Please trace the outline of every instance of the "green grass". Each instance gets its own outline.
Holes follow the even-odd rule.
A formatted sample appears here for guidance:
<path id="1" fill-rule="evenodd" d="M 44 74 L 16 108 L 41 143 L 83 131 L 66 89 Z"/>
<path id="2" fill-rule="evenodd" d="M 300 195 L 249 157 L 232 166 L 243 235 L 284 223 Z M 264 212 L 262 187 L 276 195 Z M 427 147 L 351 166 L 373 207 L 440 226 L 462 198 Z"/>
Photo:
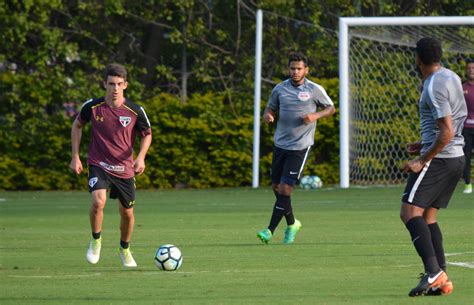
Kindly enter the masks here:
<path id="1" fill-rule="evenodd" d="M 297 190 L 293 196 L 294 212 L 303 225 L 294 245 L 283 245 L 284 219 L 270 245 L 263 245 L 256 239 L 256 232 L 267 226 L 274 200 L 270 187 L 260 190 L 244 189 L 160 191 L 138 191 L 136 210 L 136 225 L 131 246 L 139 267 L 135 270 L 123 270 L 117 252 L 119 237 L 117 204 L 111 200 L 105 210 L 102 257 L 98 265 L 89 265 L 84 258 L 90 234 L 88 215 L 90 198 L 88 192 L 0 192 L 0 304 L 9 304 L 427 304 L 474 304 L 474 269 L 450 265 L 448 270 L 455 287 L 453 294 L 445 297 L 408 298 L 406 293 L 417 284 L 417 274 L 422 271 L 421 262 L 410 242 L 409 234 L 398 218 L 401 187 L 376 187 L 309 191 Z M 448 261 L 474 264 L 474 196 L 462 194 L 461 184 L 451 201 L 449 209 L 440 212 L 439 222 L 444 234 L 446 252 L 458 254 L 448 257 Z M 161 272 L 153 265 L 154 250 L 163 243 L 176 244 L 184 254 L 183 268 L 176 272 Z"/>

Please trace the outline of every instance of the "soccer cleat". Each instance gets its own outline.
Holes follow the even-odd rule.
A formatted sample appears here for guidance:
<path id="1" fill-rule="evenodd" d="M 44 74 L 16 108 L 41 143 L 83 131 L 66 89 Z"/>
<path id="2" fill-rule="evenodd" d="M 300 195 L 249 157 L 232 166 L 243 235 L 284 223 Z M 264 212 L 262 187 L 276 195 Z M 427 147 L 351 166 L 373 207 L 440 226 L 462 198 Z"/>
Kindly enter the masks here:
<path id="1" fill-rule="evenodd" d="M 428 296 L 433 296 L 448 295 L 452 293 L 453 289 L 453 285 L 451 281 L 449 279 L 446 283 L 437 288 L 429 288 L 426 294 Z"/>
<path id="2" fill-rule="evenodd" d="M 472 184 L 465 184 L 463 193 L 467 194 L 471 194 L 472 192 Z"/>
<path id="3" fill-rule="evenodd" d="M 130 250 L 130 248 L 124 249 L 120 247 L 119 249 L 119 253 L 122 263 L 124 267 L 132 268 L 137 267 L 137 264 L 134 259 Z"/>
<path id="4" fill-rule="evenodd" d="M 263 243 L 268 244 L 272 237 L 272 232 L 267 228 L 257 233 L 257 236 Z"/>
<path id="5" fill-rule="evenodd" d="M 419 275 L 421 279 L 418 285 L 409 292 L 409 296 L 412 297 L 426 295 L 430 289 L 435 289 L 433 290 L 439 289 L 445 285 L 446 285 L 449 280 L 447 274 L 443 271 L 441 271 L 432 277 L 427 273 Z"/>
<path id="6" fill-rule="evenodd" d="M 283 243 L 286 244 L 292 244 L 294 241 L 296 234 L 300 229 L 302 226 L 301 222 L 297 220 L 294 221 L 296 222 L 292 225 L 290 225 L 286 228 Z"/>
<path id="7" fill-rule="evenodd" d="M 91 264 L 95 264 L 99 261 L 100 257 L 101 245 L 101 238 L 97 239 L 93 239 L 90 241 L 86 256 L 87 261 Z"/>

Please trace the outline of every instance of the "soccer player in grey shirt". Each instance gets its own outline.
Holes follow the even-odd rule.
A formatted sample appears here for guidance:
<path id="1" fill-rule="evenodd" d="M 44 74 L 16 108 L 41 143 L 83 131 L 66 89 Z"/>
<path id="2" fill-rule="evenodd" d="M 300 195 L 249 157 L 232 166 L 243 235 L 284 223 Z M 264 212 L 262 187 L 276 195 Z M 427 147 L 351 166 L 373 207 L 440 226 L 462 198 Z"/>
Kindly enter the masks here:
<path id="1" fill-rule="evenodd" d="M 308 60 L 302 53 L 294 53 L 289 56 L 289 66 L 290 78 L 278 84 L 273 90 L 264 113 L 263 118 L 266 123 L 272 123 L 277 122 L 276 130 L 274 136 L 274 147 L 271 171 L 272 181 L 272 187 L 276 198 L 269 226 L 256 234 L 263 243 L 268 243 L 271 239 L 277 226 L 284 215 L 288 226 L 285 231 L 284 244 L 290 244 L 294 242 L 295 236 L 301 227 L 301 222 L 294 217 L 291 202 L 291 195 L 294 187 L 301 175 L 311 147 L 314 142 L 314 137 L 317 120 L 335 114 L 335 108 L 332 101 L 327 94 L 323 87 L 309 80 L 305 77 L 308 73 Z"/>
<path id="2" fill-rule="evenodd" d="M 403 167 L 403 171 L 409 173 L 407 183 L 402 198 L 400 217 L 410 233 L 413 244 L 422 260 L 424 267 L 424 273 L 418 285 L 409 292 L 409 296 L 434 295 L 448 294 L 452 292 L 453 286 L 446 273 L 446 264 L 442 240 L 442 234 L 437 222 L 437 213 L 440 208 L 446 208 L 463 171 L 465 160 L 463 149 L 464 142 L 462 134 L 462 130 L 467 111 L 460 78 L 452 71 L 441 66 L 442 49 L 440 44 L 437 40 L 430 38 L 422 38 L 416 44 L 416 64 L 423 77 L 423 88 L 419 102 L 419 107 L 421 131 L 421 141 L 407 145 L 407 149 L 410 154 L 421 154 L 416 159 L 406 162 Z"/>

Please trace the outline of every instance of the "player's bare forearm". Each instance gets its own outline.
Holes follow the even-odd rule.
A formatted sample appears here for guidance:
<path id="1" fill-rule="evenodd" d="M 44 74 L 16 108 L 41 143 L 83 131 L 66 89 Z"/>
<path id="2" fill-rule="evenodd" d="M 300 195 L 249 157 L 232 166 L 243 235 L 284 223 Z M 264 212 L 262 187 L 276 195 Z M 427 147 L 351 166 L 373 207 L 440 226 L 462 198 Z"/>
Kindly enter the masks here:
<path id="1" fill-rule="evenodd" d="M 439 132 L 434 142 L 421 156 L 414 160 L 409 161 L 404 164 L 403 169 L 404 172 L 412 172 L 417 173 L 421 171 L 427 162 L 434 158 L 437 154 L 443 150 L 444 148 L 450 141 L 454 135 L 454 132 L 451 115 L 437 120 L 437 125 Z M 412 143 L 414 145 L 418 143 Z"/>
<path id="2" fill-rule="evenodd" d="M 306 125 L 307 124 L 312 123 L 322 118 L 324 118 L 333 115 L 336 111 L 335 107 L 333 106 L 328 106 L 321 111 L 313 113 L 310 113 L 304 116 L 303 119 Z"/>
<path id="3" fill-rule="evenodd" d="M 143 173 L 145 169 L 145 158 L 148 150 L 151 144 L 152 139 L 152 135 L 151 134 L 144 136 L 141 140 L 140 145 L 140 149 L 136 159 L 135 158 L 134 167 L 134 171 L 139 175 Z"/>
<path id="4" fill-rule="evenodd" d="M 263 117 L 264 121 L 267 123 L 273 123 L 275 120 L 275 114 L 273 110 L 267 107 L 264 112 Z"/>
<path id="5" fill-rule="evenodd" d="M 71 162 L 69 166 L 72 171 L 77 174 L 81 173 L 83 169 L 79 154 L 80 140 L 81 142 L 82 132 L 82 124 L 76 119 L 73 124 L 71 131 L 71 149 L 72 147 L 71 156 Z"/>
<path id="6" fill-rule="evenodd" d="M 428 150 L 421 155 L 419 159 L 426 163 L 432 159 L 446 147 L 454 136 L 454 130 L 452 122 L 452 116 L 448 116 L 436 120 L 437 126 L 439 133 L 438 133 L 434 143 L 428 148 Z"/>

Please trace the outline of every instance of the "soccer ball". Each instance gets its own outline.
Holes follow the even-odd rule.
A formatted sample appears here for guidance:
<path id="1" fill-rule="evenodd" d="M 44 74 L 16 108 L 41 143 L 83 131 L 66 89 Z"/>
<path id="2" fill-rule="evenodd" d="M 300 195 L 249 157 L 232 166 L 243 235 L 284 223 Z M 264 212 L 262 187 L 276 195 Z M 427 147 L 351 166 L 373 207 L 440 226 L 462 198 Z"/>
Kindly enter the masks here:
<path id="1" fill-rule="evenodd" d="M 155 251 L 154 261 L 157 267 L 162 270 L 167 271 L 173 271 L 177 270 L 181 267 L 183 259 L 181 252 L 176 246 L 170 244 L 166 244 L 161 246 Z"/>
<path id="2" fill-rule="evenodd" d="M 300 181 L 300 187 L 304 189 L 317 189 L 322 187 L 323 185 L 323 183 L 320 177 L 316 176 L 304 176 Z"/>

